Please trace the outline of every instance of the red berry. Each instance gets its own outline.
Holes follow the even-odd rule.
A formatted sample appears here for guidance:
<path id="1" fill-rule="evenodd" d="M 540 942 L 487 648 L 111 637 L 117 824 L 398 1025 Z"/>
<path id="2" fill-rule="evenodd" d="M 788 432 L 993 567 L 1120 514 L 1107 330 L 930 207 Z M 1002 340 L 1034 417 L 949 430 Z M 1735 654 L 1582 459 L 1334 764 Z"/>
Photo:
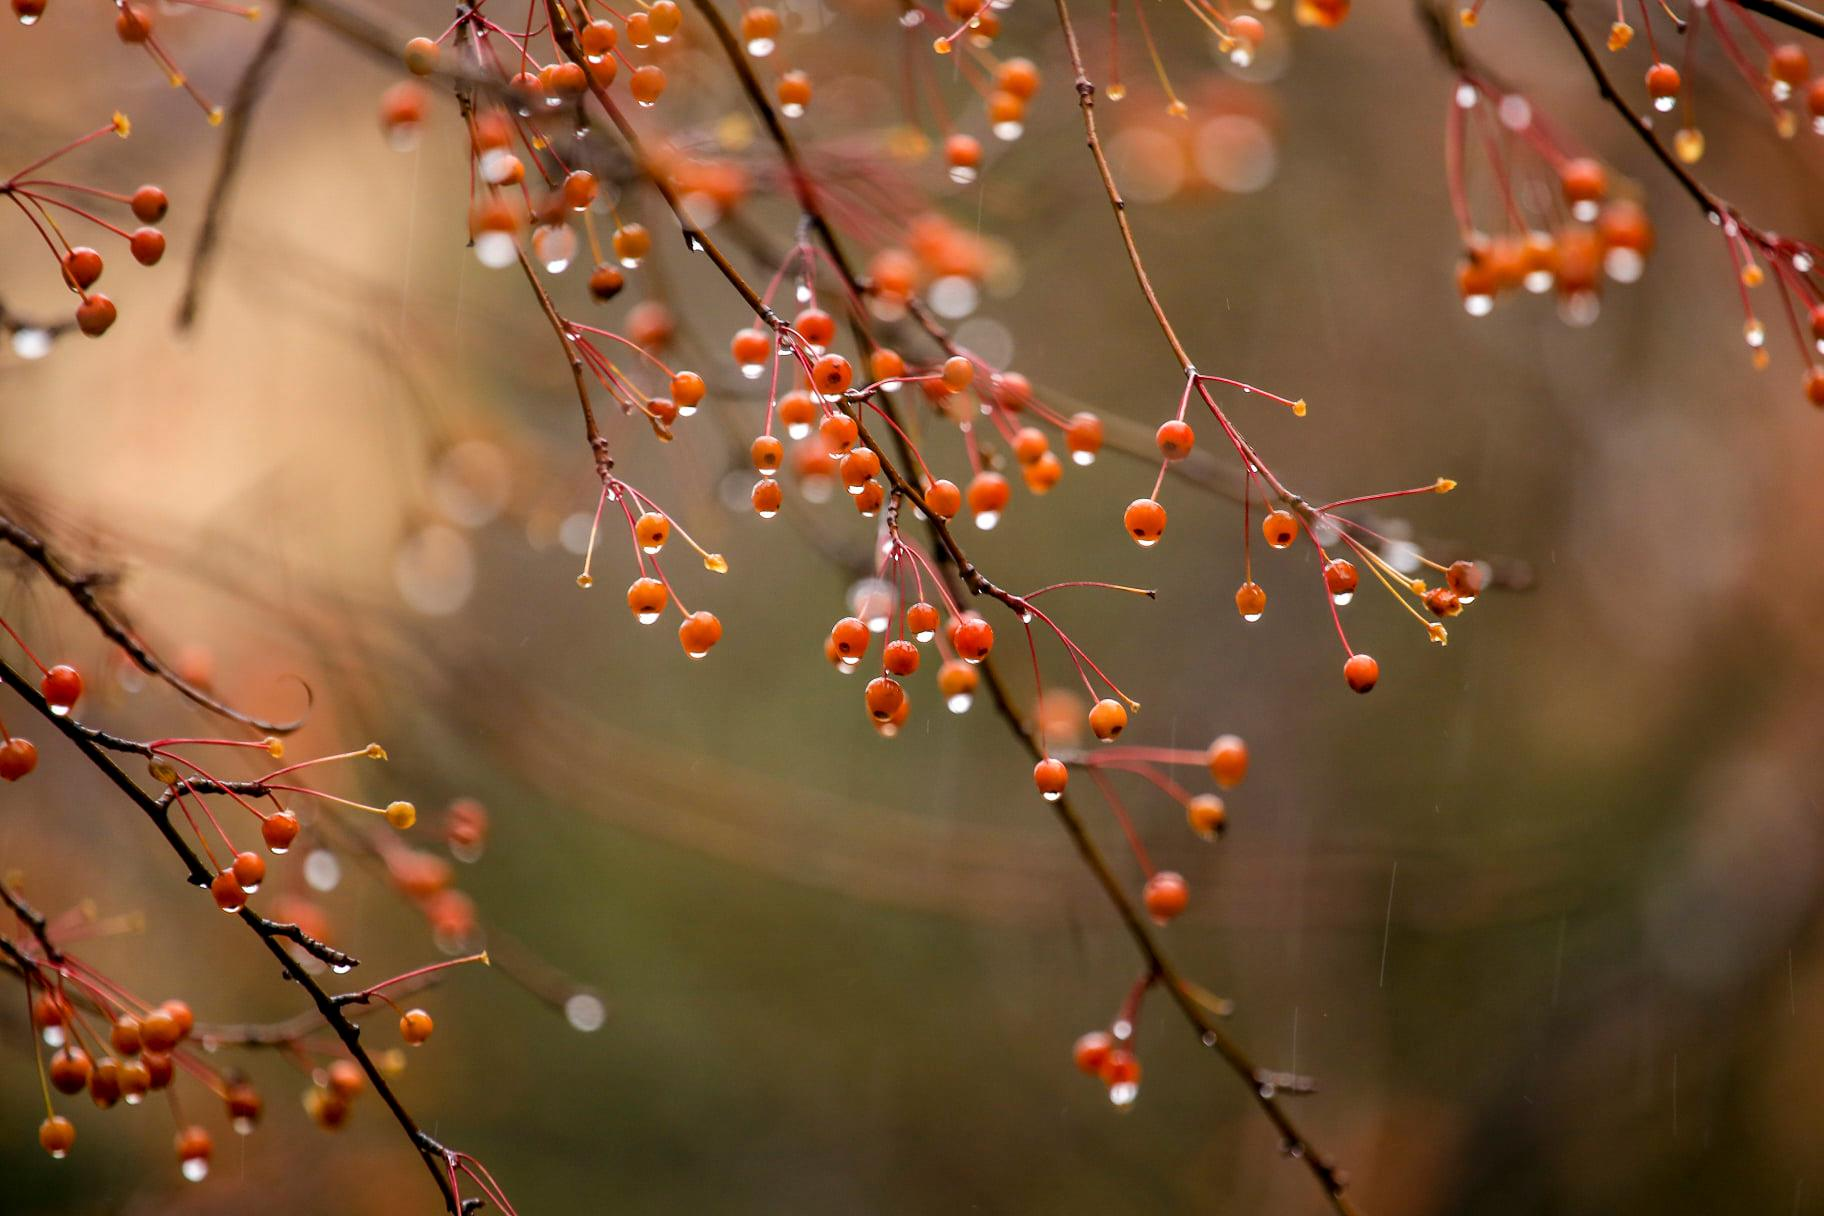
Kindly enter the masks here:
<path id="1" fill-rule="evenodd" d="M 1180 874 L 1170 871 L 1159 871 L 1151 876 L 1145 884 L 1143 898 L 1147 911 L 1154 921 L 1162 925 L 1169 922 L 1183 912 L 1188 902 L 1188 886 Z"/>
<path id="2" fill-rule="evenodd" d="M 1249 757 L 1245 742 L 1237 736 L 1226 733 L 1213 741 L 1206 754 L 1206 762 L 1212 778 L 1221 788 L 1231 788 L 1239 784 L 1245 777 L 1248 769 Z"/>
<path id="3" fill-rule="evenodd" d="M 994 633 L 991 625 L 980 617 L 972 616 L 960 622 L 952 635 L 952 644 L 961 658 L 972 663 L 979 663 L 987 657 L 993 647 Z"/>
<path id="4" fill-rule="evenodd" d="M 1090 1076 L 1098 1076 L 1103 1065 L 1115 1044 L 1111 1035 L 1104 1031 L 1092 1031 L 1080 1036 L 1073 1046 L 1073 1062 L 1079 1070 Z"/>
<path id="5" fill-rule="evenodd" d="M 1128 715 L 1124 705 L 1113 699 L 1103 698 L 1089 712 L 1088 719 L 1090 727 L 1097 738 L 1105 742 L 1111 742 L 1122 733 L 1128 722 Z"/>
<path id="6" fill-rule="evenodd" d="M 157 186 L 148 184 L 140 187 L 135 191 L 131 199 L 131 208 L 135 216 L 141 221 L 148 224 L 156 223 L 163 219 L 168 209 L 168 199 L 164 191 Z"/>
<path id="7" fill-rule="evenodd" d="M 410 1045 L 416 1046 L 424 1043 L 430 1036 L 434 1027 L 433 1020 L 426 1010 L 415 1007 L 401 1016 L 399 1025 L 402 1038 Z"/>
<path id="8" fill-rule="evenodd" d="M 719 619 L 709 612 L 700 610 L 689 615 L 680 626 L 679 633 L 680 644 L 688 656 L 694 659 L 701 659 L 715 646 L 722 636 L 722 627 Z"/>
<path id="9" fill-rule="evenodd" d="M 812 368 L 811 376 L 814 384 L 825 396 L 834 396 L 843 393 L 850 387 L 853 377 L 852 367 L 845 357 L 835 354 L 826 354 L 818 359 Z"/>
<path id="10" fill-rule="evenodd" d="M 34 745 L 22 737 L 13 736 L 0 743 L 0 778 L 10 782 L 18 781 L 36 768 L 37 752 Z"/>
<path id="11" fill-rule="evenodd" d="M 959 488 L 951 481 L 939 479 L 927 487 L 924 495 L 926 507 L 936 517 L 947 520 L 952 518 L 960 512 L 963 504 L 962 494 Z"/>
<path id="12" fill-rule="evenodd" d="M 237 912 L 243 908 L 247 901 L 247 894 L 238 881 L 234 869 L 222 869 L 211 882 L 211 893 L 219 907 L 226 912 Z"/>
<path id="13" fill-rule="evenodd" d="M 1160 503 L 1150 499 L 1140 499 L 1131 503 L 1124 512 L 1124 525 L 1129 535 L 1142 547 L 1151 547 L 1160 540 L 1166 525 L 1166 511 Z"/>
<path id="14" fill-rule="evenodd" d="M 261 831 L 263 839 L 270 851 L 277 855 L 285 853 L 300 832 L 300 825 L 296 815 L 288 811 L 279 811 L 267 816 L 262 822 Z"/>
<path id="15" fill-rule="evenodd" d="M 1048 800 L 1056 801 L 1061 796 L 1068 783 L 1069 775 L 1067 766 L 1061 761 L 1047 756 L 1036 764 L 1033 773 L 1034 782 L 1041 794 Z"/>
<path id="16" fill-rule="evenodd" d="M 253 894 L 258 888 L 266 875 L 266 864 L 263 858 L 257 854 L 249 851 L 244 851 L 236 854 L 231 865 L 231 871 L 235 879 L 247 894 Z"/>
<path id="17" fill-rule="evenodd" d="M 98 252 L 92 248 L 78 245 L 65 253 L 61 260 L 67 278 L 78 289 L 85 290 L 96 282 L 101 276 L 104 268 L 103 260 Z"/>
<path id="18" fill-rule="evenodd" d="M 1281 549 L 1289 547 L 1297 538 L 1299 525 L 1296 517 L 1286 510 L 1274 510 L 1264 518 L 1262 527 L 1265 538 L 1272 548 Z"/>
<path id="19" fill-rule="evenodd" d="M 1181 420 L 1169 420 L 1160 426 L 1156 434 L 1156 443 L 1163 456 L 1169 461 L 1183 460 L 1192 451 L 1195 441 L 1194 431 L 1189 424 Z"/>
<path id="20" fill-rule="evenodd" d="M 870 681 L 865 692 L 865 702 L 870 715 L 878 722 L 886 722 L 891 720 L 906 700 L 903 688 L 893 679 L 883 676 Z"/>
<path id="21" fill-rule="evenodd" d="M 1378 680 L 1378 663 L 1370 656 L 1358 653 L 1351 656 L 1345 663 L 1345 677 L 1351 689 L 1359 693 L 1366 693 L 1372 690 Z"/>
<path id="22" fill-rule="evenodd" d="M 77 308 L 75 313 L 78 326 L 86 336 L 99 337 L 109 329 L 117 318 L 117 309 L 109 297 L 99 292 L 87 295 Z"/>
<path id="23" fill-rule="evenodd" d="M 39 1140 L 42 1148 L 54 1159 L 61 1159 L 67 1155 L 73 1146 L 75 1138 L 75 1129 L 70 1120 L 60 1115 L 50 1115 L 45 1118 L 39 1127 Z"/>
<path id="24" fill-rule="evenodd" d="M 83 681 L 81 675 L 74 667 L 60 664 L 52 667 L 45 675 L 40 686 L 42 695 L 53 708 L 67 710 L 75 705 L 83 690 Z"/>
<path id="25" fill-rule="evenodd" d="M 166 245 L 166 240 L 162 232 L 155 227 L 140 227 L 132 233 L 129 240 L 130 252 L 141 265 L 152 266 L 162 258 Z"/>

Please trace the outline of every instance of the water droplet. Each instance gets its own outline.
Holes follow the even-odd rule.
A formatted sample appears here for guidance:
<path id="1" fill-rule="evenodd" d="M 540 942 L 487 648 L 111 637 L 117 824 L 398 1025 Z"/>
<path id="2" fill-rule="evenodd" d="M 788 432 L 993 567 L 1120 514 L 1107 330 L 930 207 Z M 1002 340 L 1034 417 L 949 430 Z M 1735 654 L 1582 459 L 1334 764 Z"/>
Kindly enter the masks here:
<path id="1" fill-rule="evenodd" d="M 1332 595 L 1333 603 L 1340 607 L 1348 605 L 1353 599 L 1354 591 Z"/>
<path id="2" fill-rule="evenodd" d="M 182 1163 L 181 1168 L 182 1175 L 185 1179 L 192 1182 L 199 1182 L 206 1178 L 209 1172 L 209 1163 L 206 1158 L 198 1157 L 186 1158 Z"/>
<path id="3" fill-rule="evenodd" d="M 1022 136 L 1024 128 L 1022 123 L 1013 121 L 1005 121 L 994 124 L 992 129 L 995 136 L 1001 140 L 1010 142 L 1017 140 Z"/>
<path id="4" fill-rule="evenodd" d="M 516 259 L 517 243 L 514 237 L 508 233 L 490 231 L 482 233 L 476 237 L 474 245 L 475 256 L 480 263 L 489 269 L 501 269 L 513 263 Z"/>
<path id="5" fill-rule="evenodd" d="M 1109 1099 L 1116 1108 L 1122 1110 L 1131 1109 L 1136 1101 L 1139 1090 L 1138 1084 L 1134 1082 L 1122 1082 L 1109 1087 L 1108 1093 Z"/>
<path id="6" fill-rule="evenodd" d="M 973 698 L 971 693 L 959 693 L 947 698 L 946 707 L 951 713 L 960 715 L 964 713 L 971 707 Z"/>
<path id="7" fill-rule="evenodd" d="M 1455 94 L 1455 102 L 1461 109 L 1471 109 L 1476 105 L 1478 98 L 1478 93 L 1474 85 L 1465 82 L 1458 85 Z"/>
<path id="8" fill-rule="evenodd" d="M 66 716 L 70 711 L 70 707 L 62 705 L 52 705 L 50 708 L 53 716 L 60 717 Z"/>
<path id="9" fill-rule="evenodd" d="M 1095 463 L 1096 453 L 1078 450 L 1071 453 L 1072 462 L 1080 466 L 1086 467 Z"/>
<path id="10" fill-rule="evenodd" d="M 757 58 L 764 58 L 770 55 L 776 47 L 776 42 L 770 38 L 756 38 L 748 41 L 746 47 L 749 54 Z"/>
<path id="11" fill-rule="evenodd" d="M 795 103 L 788 103 L 781 106 L 781 111 L 787 118 L 797 118 L 802 116 L 805 112 L 805 106 Z"/>
<path id="12" fill-rule="evenodd" d="M 1573 205 L 1572 210 L 1574 217 L 1582 222 L 1588 223 L 1594 221 L 1599 213 L 1599 205 L 1595 200 L 1579 200 Z"/>
<path id="13" fill-rule="evenodd" d="M 347 974 L 352 970 L 352 966 L 347 963 L 339 963 L 331 965 L 331 970 L 334 974 L 341 975 Z"/>
<path id="14" fill-rule="evenodd" d="M 1481 317 L 1489 315 L 1492 311 L 1494 303 L 1493 296 L 1485 294 L 1472 294 L 1465 297 L 1463 301 L 1465 310 L 1471 317 Z"/>
<path id="15" fill-rule="evenodd" d="M 915 633 L 915 639 L 921 643 L 929 643 L 935 638 L 935 630 L 926 630 Z"/>
<path id="16" fill-rule="evenodd" d="M 990 531 L 997 525 L 1000 519 L 1000 513 L 995 511 L 978 512 L 974 517 L 975 526 L 981 531 Z"/>
<path id="17" fill-rule="evenodd" d="M 977 170 L 972 166 L 954 165 L 948 169 L 948 177 L 954 184 L 965 185 L 971 183 L 977 179 Z"/>
<path id="18" fill-rule="evenodd" d="M 659 618 L 660 612 L 641 612 L 636 615 L 640 624 L 650 624 L 656 622 Z"/>
<path id="19" fill-rule="evenodd" d="M 304 870 L 307 885 L 320 892 L 330 892 L 340 884 L 341 868 L 338 860 L 333 853 L 323 849 L 314 849 L 306 856 Z"/>
<path id="20" fill-rule="evenodd" d="M 1259 621 L 1263 615 L 1262 613 L 1243 614 L 1244 621 L 1251 623 Z"/>
<path id="21" fill-rule="evenodd" d="M 796 441 L 804 438 L 810 433 L 810 425 L 803 423 L 792 423 L 787 426 L 787 435 Z"/>
<path id="22" fill-rule="evenodd" d="M 742 364 L 741 369 L 742 376 L 749 380 L 757 380 L 763 375 L 765 368 L 763 364 Z"/>
<path id="23" fill-rule="evenodd" d="M 1662 113 L 1669 112 L 1675 108 L 1677 100 L 1675 96 L 1663 96 L 1653 99 L 1654 109 Z"/>
<path id="24" fill-rule="evenodd" d="M 1061 791 L 1046 791 L 1041 794 L 1045 800 L 1051 802 L 1057 802 L 1061 797 Z"/>
<path id="25" fill-rule="evenodd" d="M 606 1011 L 603 1002 L 592 993 L 576 993 L 565 1000 L 564 1011 L 566 1019 L 573 1028 L 584 1033 L 592 1033 L 600 1029 L 605 1021 Z"/>
<path id="26" fill-rule="evenodd" d="M 231 1126 L 236 1133 L 243 1136 L 250 1135 L 255 1128 L 255 1121 L 245 1117 L 238 1117 L 232 1120 Z"/>
<path id="27" fill-rule="evenodd" d="M 21 358 L 31 360 L 42 358 L 50 351 L 54 339 L 49 331 L 34 327 L 23 327 L 13 332 L 12 345 L 15 354 Z"/>

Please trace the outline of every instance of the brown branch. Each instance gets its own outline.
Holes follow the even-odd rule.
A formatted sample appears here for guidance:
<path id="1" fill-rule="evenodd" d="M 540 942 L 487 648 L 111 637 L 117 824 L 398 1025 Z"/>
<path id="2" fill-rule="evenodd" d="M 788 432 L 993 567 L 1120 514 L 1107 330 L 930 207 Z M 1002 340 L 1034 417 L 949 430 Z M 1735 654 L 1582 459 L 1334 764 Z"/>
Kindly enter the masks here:
<path id="1" fill-rule="evenodd" d="M 326 991 L 285 945 L 286 941 L 301 945 L 314 942 L 295 925 L 271 921 L 243 906 L 238 915 L 282 967 L 285 977 L 299 985 L 358 1065 L 419 1154 L 452 1216 L 462 1216 L 461 1204 L 448 1175 L 450 1151 L 421 1129 L 361 1043 L 359 1028 L 345 1014 L 338 1000 Z M 191 883 L 205 888 L 212 876 L 202 860 L 169 821 L 166 802 L 143 791 L 84 726 L 54 712 L 32 684 L 8 662 L 0 661 L 0 679 L 73 744 L 82 756 L 150 819 L 185 865 Z M 334 951 L 348 967 L 355 961 Z"/>
<path id="2" fill-rule="evenodd" d="M 219 244 L 229 200 L 240 166 L 255 112 L 271 78 L 276 60 L 283 46 L 295 8 L 291 2 L 283 3 L 234 87 L 227 106 L 227 122 L 215 172 L 204 207 L 202 226 L 190 258 L 185 288 L 177 313 L 177 326 L 185 331 L 193 325 L 199 308 L 202 288 Z"/>
<path id="3" fill-rule="evenodd" d="M 134 633 L 123 617 L 100 600 L 95 589 L 106 581 L 99 576 L 78 572 L 63 561 L 44 540 L 10 518 L 0 514 L 0 541 L 12 546 L 64 592 L 105 637 L 121 648 L 143 671 L 159 679 L 196 704 L 220 716 L 269 734 L 287 734 L 303 725 L 303 717 L 287 722 L 271 721 L 234 708 L 183 678 Z M 307 699 L 312 695 L 306 684 Z"/>
<path id="4" fill-rule="evenodd" d="M 1621 95 L 1590 43 L 1571 15 L 1569 0 L 1541 0 L 1557 19 L 1571 40 L 1597 86 L 1601 98 L 1613 108 L 1686 192 L 1693 198 L 1708 217 L 1733 213 L 1733 208 L 1715 196 L 1658 140 L 1650 124 L 1635 112 Z"/>

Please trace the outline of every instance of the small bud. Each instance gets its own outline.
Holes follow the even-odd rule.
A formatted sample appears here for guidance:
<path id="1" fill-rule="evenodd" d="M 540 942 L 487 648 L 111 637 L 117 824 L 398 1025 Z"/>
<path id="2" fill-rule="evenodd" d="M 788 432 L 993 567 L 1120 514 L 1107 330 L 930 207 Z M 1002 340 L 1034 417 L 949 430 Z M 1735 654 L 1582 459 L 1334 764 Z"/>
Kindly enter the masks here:
<path id="1" fill-rule="evenodd" d="M 364 754 L 369 758 L 383 761 L 388 759 L 388 755 L 384 748 L 378 742 L 371 742 L 364 750 Z"/>
<path id="2" fill-rule="evenodd" d="M 397 830 L 406 830 L 412 827 L 416 820 L 416 810 L 412 803 L 404 801 L 395 801 L 388 804 L 385 813 L 388 823 Z"/>

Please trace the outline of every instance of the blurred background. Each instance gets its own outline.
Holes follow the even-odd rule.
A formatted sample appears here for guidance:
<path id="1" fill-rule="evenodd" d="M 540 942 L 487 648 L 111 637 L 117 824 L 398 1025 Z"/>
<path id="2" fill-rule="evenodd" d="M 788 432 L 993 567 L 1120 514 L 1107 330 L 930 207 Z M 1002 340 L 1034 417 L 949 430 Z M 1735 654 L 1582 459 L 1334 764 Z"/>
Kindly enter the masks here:
<path id="1" fill-rule="evenodd" d="M 416 801 L 428 854 L 454 799 L 480 799 L 493 825 L 483 854 L 454 866 L 487 942 L 525 978 L 463 968 L 420 997 L 439 1027 L 396 1084 L 430 1131 L 485 1160 L 523 1212 L 1321 1212 L 1324 1202 L 1234 1081 L 1157 998 L 1141 1020 L 1142 1098 L 1124 1115 L 1069 1064 L 1074 1036 L 1107 1022 L 1138 970 L 1133 948 L 1030 785 L 1028 762 L 986 705 L 953 717 L 921 672 L 907 729 L 883 741 L 821 651 L 872 534 L 840 501 L 760 522 L 745 503 L 759 399 L 727 362 L 739 302 L 673 239 L 649 189 L 621 202 L 661 237 L 621 300 L 591 304 L 576 270 L 552 282 L 566 312 L 608 326 L 655 298 L 679 317 L 671 358 L 711 380 L 711 400 L 668 447 L 616 416 L 617 467 L 731 562 L 723 578 L 673 565 L 686 602 L 718 613 L 727 636 L 702 664 L 624 611 L 625 547 L 610 540 L 590 594 L 572 586 L 594 491 L 565 366 L 517 271 L 484 269 L 469 252 L 462 127 L 441 99 L 411 150 L 389 148 L 374 112 L 394 73 L 300 17 L 269 81 L 193 330 L 171 323 L 222 135 L 111 30 L 108 6 L 62 0 L 36 29 L 0 29 L 0 165 L 14 167 L 126 110 L 136 130 L 62 162 L 76 181 L 169 190 L 171 254 L 153 271 L 102 245 L 121 321 L 108 336 L 0 351 L 0 476 L 6 507 L 121 583 L 115 594 L 155 646 L 236 704 L 284 717 L 318 694 L 295 757 L 383 740 L 393 761 L 324 776 L 346 795 Z M 1284 480 L 1319 501 L 1454 476 L 1462 488 L 1394 512 L 1437 554 L 1530 562 L 1534 588 L 1485 596 L 1438 649 L 1377 591 L 1344 613 L 1383 676 L 1371 698 L 1348 695 L 1306 551 L 1255 554 L 1273 609 L 1248 626 L 1230 608 L 1241 565 L 1236 504 L 1174 481 L 1166 543 L 1140 551 L 1118 525 L 1154 468 L 1111 454 L 966 541 L 979 564 L 1012 587 L 1083 577 L 1158 586 L 1158 601 L 1058 597 L 1070 632 L 1144 705 L 1128 740 L 1191 749 L 1234 730 L 1254 754 L 1220 844 L 1198 841 L 1170 802 L 1124 787 L 1153 858 L 1190 879 L 1191 910 L 1164 935 L 1188 973 L 1236 1001 L 1232 1031 L 1266 1065 L 1316 1076 L 1294 1110 L 1373 1213 L 1824 1210 L 1824 959 L 1819 727 L 1824 725 L 1819 422 L 1775 312 L 1770 371 L 1751 370 L 1723 243 L 1599 100 L 1542 4 L 1492 3 L 1469 43 L 1648 202 L 1659 243 L 1639 284 L 1608 287 L 1595 325 L 1567 327 L 1548 298 L 1519 295 L 1472 319 L 1457 296 L 1441 134 L 1452 83 L 1405 4 L 1363 5 L 1336 31 L 1297 31 L 1277 12 L 1258 62 L 1236 72 L 1185 11 L 1150 14 L 1190 118 L 1174 121 L 1136 43 L 1126 47 L 1127 101 L 1103 106 L 1110 152 L 1160 292 L 1200 368 L 1310 400 L 1306 419 L 1242 400 L 1233 415 Z M 815 163 L 846 163 L 983 239 L 988 271 L 958 334 L 1067 410 L 1079 402 L 1153 427 L 1182 383 L 1133 286 L 1088 157 L 1049 7 L 1013 7 L 998 49 L 1031 55 L 1046 77 L 1018 142 L 994 145 L 980 182 L 955 187 L 935 161 L 897 157 L 897 55 L 929 46 L 878 4 L 792 5 L 781 55 L 819 82 L 800 132 Z M 339 1134 L 315 1129 L 298 1101 L 309 1079 L 281 1053 L 222 1049 L 266 1094 L 265 1127 L 242 1140 L 194 1084 L 180 1098 L 219 1141 L 208 1183 L 180 1180 L 161 1103 L 105 1113 L 65 1100 L 80 1137 L 70 1161 L 45 1158 L 22 999 L 0 1013 L 0 1207 L 10 1213 L 432 1210 L 434 1192 L 371 1094 Z M 143 930 L 84 943 L 84 958 L 150 999 L 183 995 L 211 1025 L 282 1019 L 301 1007 L 253 940 L 187 888 L 152 830 L 14 697 L 0 711 L 42 749 L 38 773 L 0 792 L 0 865 L 45 909 L 143 916 Z M 347 835 L 368 823 L 322 815 L 307 849 L 278 864 L 255 905 L 312 916 L 372 982 L 444 956 L 424 914 Z M 1700 69 L 1708 181 L 1774 230 L 1821 232 L 1815 136 L 1781 142 L 1712 62 Z M 687 19 L 665 104 L 636 120 L 743 169 L 751 186 L 735 248 L 784 247 L 794 218 L 695 17 Z M 93 671 L 85 719 L 137 737 L 219 730 L 170 691 L 136 681 L 41 579 L 6 576 L 0 610 L 45 656 Z M 261 30 L 220 14 L 171 10 L 161 30 L 202 91 L 225 97 Z M 62 319 L 69 299 L 22 216 L 5 217 L 0 297 L 17 316 Z M 405 34 L 441 30 L 447 9 L 399 2 L 383 15 Z M 1107 14 L 1077 12 L 1098 75 Z M 1102 839 L 1119 847 L 1106 806 L 1081 798 Z"/>

